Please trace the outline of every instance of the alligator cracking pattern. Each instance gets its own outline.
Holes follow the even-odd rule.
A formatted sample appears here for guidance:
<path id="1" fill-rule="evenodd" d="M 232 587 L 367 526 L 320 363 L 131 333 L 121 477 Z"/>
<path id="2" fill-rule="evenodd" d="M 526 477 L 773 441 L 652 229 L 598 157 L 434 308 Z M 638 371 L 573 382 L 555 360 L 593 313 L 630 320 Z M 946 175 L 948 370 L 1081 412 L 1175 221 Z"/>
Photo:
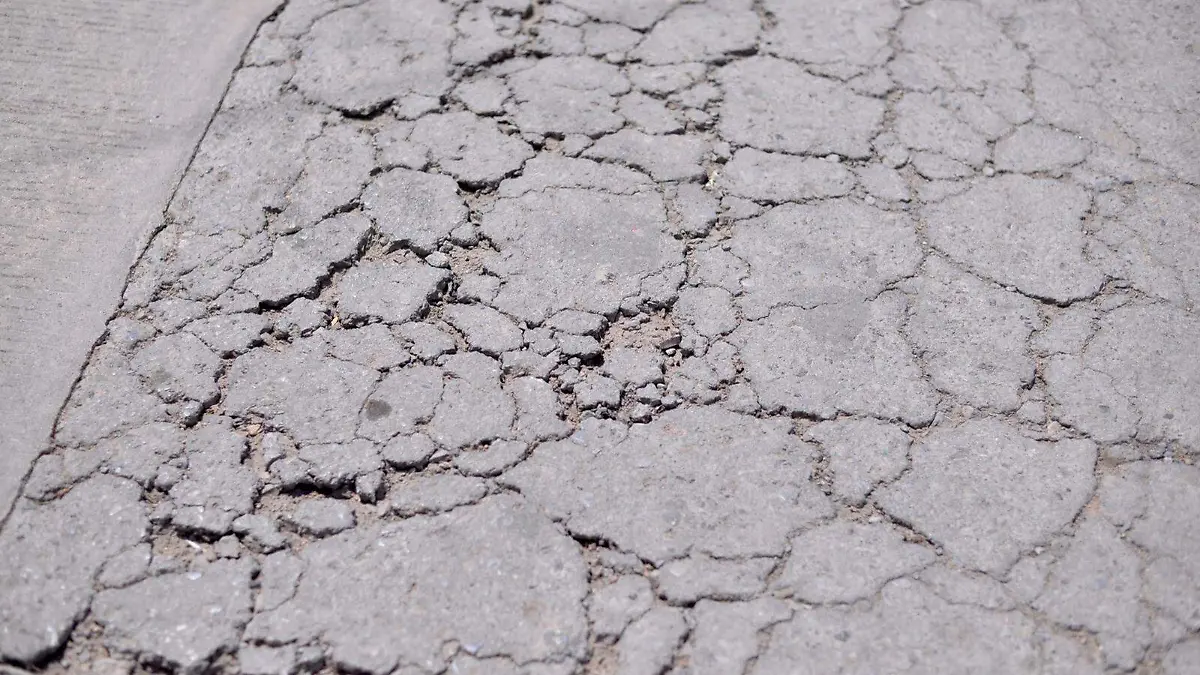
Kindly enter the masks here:
<path id="1" fill-rule="evenodd" d="M 1200 201 L 1200 12 L 1193 3 L 1048 0 L 292 0 L 260 28 L 158 232 L 132 272 L 120 311 L 110 320 L 0 536 L 0 659 L 35 673 L 294 673 L 599 675 L 845 673 L 1197 673 L 1200 664 Z"/>

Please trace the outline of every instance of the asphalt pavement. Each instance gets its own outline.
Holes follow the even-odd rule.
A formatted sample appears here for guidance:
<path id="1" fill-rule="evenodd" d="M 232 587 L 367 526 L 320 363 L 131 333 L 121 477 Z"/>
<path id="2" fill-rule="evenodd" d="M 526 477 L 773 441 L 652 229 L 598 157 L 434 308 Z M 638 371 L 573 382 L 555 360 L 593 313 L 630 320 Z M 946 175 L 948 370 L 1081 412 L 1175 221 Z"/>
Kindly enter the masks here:
<path id="1" fill-rule="evenodd" d="M 170 144 L 187 171 L 155 174 L 162 217 L 126 277 L 118 259 L 120 301 L 94 305 L 108 323 L 59 396 L 36 397 L 58 414 L 0 529 L 0 661 L 37 673 L 481 675 L 1200 674 L 1200 192 L 1200 4 L 1170 0 L 546 0 L 291 0 L 259 26 L 239 64 L 187 80 L 222 94 L 216 115 Z M 44 437 L 17 418 L 18 436 Z"/>

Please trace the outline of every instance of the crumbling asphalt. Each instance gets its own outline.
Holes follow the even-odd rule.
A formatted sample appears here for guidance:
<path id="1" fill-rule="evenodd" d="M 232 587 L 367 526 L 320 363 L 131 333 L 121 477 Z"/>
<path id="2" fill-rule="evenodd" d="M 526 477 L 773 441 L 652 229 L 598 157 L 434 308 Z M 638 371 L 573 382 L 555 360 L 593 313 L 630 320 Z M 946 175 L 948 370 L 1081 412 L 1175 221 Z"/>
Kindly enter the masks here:
<path id="1" fill-rule="evenodd" d="M 131 273 L 120 310 L 109 322 L 0 535 L 0 660 L 37 672 L 480 674 L 1113 673 L 1180 675 L 1200 672 L 1200 112 L 1200 8 L 1187 2 L 1032 0 L 293 0 L 259 29 L 156 235 Z"/>

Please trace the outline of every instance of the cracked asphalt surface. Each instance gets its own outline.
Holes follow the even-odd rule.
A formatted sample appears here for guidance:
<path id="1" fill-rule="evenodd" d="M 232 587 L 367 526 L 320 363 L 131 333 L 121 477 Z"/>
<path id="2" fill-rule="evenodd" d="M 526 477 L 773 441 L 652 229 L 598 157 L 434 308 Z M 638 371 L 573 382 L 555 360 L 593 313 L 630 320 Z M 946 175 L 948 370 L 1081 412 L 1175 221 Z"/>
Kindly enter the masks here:
<path id="1" fill-rule="evenodd" d="M 1200 7 L 1184 1 L 1034 0 L 293 0 L 259 29 L 157 233 L 131 273 L 121 306 L 92 354 L 0 535 L 0 660 L 43 673 L 294 673 L 599 675 L 845 673 L 1200 674 L 1200 80 Z"/>

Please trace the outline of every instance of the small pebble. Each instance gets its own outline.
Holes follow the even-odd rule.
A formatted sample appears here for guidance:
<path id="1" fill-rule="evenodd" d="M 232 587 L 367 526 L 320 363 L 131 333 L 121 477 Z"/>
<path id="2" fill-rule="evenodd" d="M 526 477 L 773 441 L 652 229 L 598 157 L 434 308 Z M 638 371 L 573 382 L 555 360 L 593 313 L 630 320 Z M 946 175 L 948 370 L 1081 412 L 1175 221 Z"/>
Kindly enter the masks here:
<path id="1" fill-rule="evenodd" d="M 241 546 L 237 537 L 233 535 L 226 535 L 216 542 L 214 549 L 218 557 L 225 558 L 239 558 L 241 551 Z"/>

